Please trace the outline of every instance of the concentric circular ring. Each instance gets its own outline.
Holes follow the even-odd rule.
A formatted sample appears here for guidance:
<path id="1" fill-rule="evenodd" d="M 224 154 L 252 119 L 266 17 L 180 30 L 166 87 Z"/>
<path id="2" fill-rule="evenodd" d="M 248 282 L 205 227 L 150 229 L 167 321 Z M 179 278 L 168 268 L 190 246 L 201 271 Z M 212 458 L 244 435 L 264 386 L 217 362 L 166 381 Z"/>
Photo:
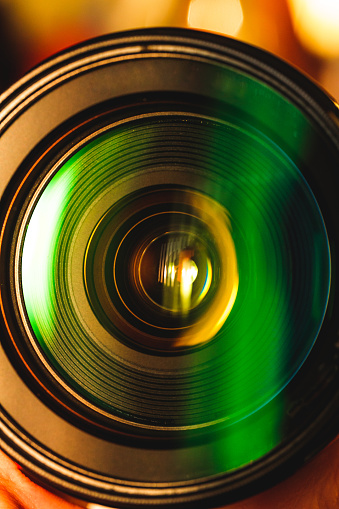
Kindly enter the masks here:
<path id="1" fill-rule="evenodd" d="M 202 344 L 211 339 L 222 326 L 233 307 L 238 287 L 238 275 L 235 249 L 228 227 L 229 222 L 226 211 L 218 204 L 199 193 L 179 188 L 157 190 L 150 188 L 150 190 L 132 194 L 116 204 L 101 218 L 92 235 L 86 252 L 85 267 L 87 292 L 94 309 L 97 309 L 103 323 L 113 334 L 117 333 L 127 341 L 131 341 L 160 350 L 174 351 L 181 348 Z M 188 281 L 185 273 L 190 263 L 197 270 L 193 281 Z"/>

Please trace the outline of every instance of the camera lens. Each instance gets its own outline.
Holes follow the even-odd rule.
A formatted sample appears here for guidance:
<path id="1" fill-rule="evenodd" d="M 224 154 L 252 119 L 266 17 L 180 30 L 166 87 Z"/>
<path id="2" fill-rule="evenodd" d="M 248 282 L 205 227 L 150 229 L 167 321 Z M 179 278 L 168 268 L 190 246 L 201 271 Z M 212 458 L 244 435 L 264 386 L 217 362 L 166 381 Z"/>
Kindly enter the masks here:
<path id="1" fill-rule="evenodd" d="M 68 50 L 33 71 L 2 97 L 0 152 L 3 160 L 1 258 L 1 370 L 4 450 L 35 480 L 80 500 L 117 507 L 217 506 L 238 500 L 273 485 L 321 449 L 338 431 L 338 307 L 337 256 L 339 244 L 337 185 L 339 154 L 338 110 L 334 102 L 305 77 L 272 56 L 234 40 L 200 32 L 164 29 L 122 33 L 97 39 Z"/>

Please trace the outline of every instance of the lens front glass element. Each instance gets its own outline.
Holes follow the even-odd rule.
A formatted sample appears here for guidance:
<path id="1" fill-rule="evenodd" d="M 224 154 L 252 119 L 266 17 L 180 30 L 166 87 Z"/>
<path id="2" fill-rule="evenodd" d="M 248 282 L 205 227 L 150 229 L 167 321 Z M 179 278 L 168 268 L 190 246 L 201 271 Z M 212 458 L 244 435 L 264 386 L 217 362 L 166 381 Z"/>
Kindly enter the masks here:
<path id="1" fill-rule="evenodd" d="M 32 344 L 50 370 L 77 399 L 116 423 L 144 433 L 160 430 L 172 433 L 199 430 L 204 433 L 217 426 L 222 430 L 215 461 L 209 475 L 240 467 L 267 452 L 281 440 L 281 416 L 284 404 L 279 395 L 304 362 L 319 332 L 328 300 L 330 269 L 329 246 L 321 213 L 309 186 L 295 164 L 271 141 L 250 128 L 184 113 L 146 115 L 108 126 L 93 134 L 73 148 L 49 173 L 36 191 L 26 215 L 21 234 L 20 277 L 18 284 L 22 289 L 22 303 Z M 251 415 L 264 408 L 259 426 L 250 427 Z"/>

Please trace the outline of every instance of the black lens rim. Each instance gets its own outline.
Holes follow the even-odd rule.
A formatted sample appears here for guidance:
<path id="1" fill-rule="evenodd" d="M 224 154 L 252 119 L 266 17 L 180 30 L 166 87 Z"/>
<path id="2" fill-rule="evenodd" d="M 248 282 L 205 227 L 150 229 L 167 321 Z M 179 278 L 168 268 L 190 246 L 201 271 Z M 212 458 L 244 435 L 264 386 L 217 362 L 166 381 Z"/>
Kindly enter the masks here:
<path id="1" fill-rule="evenodd" d="M 57 132 L 61 133 L 63 148 L 69 141 L 62 126 L 77 118 L 77 126 L 85 110 L 84 125 L 88 125 L 88 112 L 99 107 L 104 113 L 112 99 L 112 90 L 108 91 L 108 80 L 95 100 L 89 85 L 87 96 L 75 101 L 75 86 L 66 103 L 64 94 L 58 94 L 62 87 L 71 88 L 77 78 L 83 78 L 84 84 L 96 69 L 108 70 L 112 62 L 141 61 L 140 55 L 161 55 L 165 59 L 174 54 L 186 64 L 190 60 L 209 61 L 211 65 L 229 65 L 265 82 L 291 101 L 309 117 L 328 151 L 326 155 L 327 160 L 338 159 L 339 145 L 339 116 L 336 104 L 305 77 L 273 56 L 239 42 L 193 31 L 156 29 L 104 37 L 66 52 L 37 68 L 2 97 L 1 128 L 3 134 L 0 146 L 5 161 L 1 209 L 1 219 L 8 224 L 20 221 L 20 212 L 14 211 L 7 218 L 7 211 L 15 189 L 22 180 L 28 163 L 36 162 L 42 155 L 42 148 L 57 142 Z M 151 494 L 146 483 L 121 483 L 118 478 L 105 479 L 85 468 L 81 470 L 50 450 L 48 445 L 29 440 L 24 423 L 15 422 L 4 407 L 2 424 L 5 438 L 4 450 L 27 469 L 30 474 L 39 480 L 78 497 L 97 502 L 128 507 L 140 503 L 165 507 L 174 504 L 193 506 L 199 501 L 208 506 L 221 504 L 238 499 L 266 488 L 294 470 L 338 434 L 338 374 L 339 361 L 338 346 L 339 320 L 336 314 L 339 299 L 337 288 L 332 286 L 329 306 L 321 332 L 322 342 L 316 345 L 309 358 L 289 387 L 290 405 L 287 411 L 290 415 L 289 440 L 265 459 L 223 478 L 213 479 L 200 479 L 195 483 L 158 483 Z M 63 418 L 69 419 L 68 410 L 63 408 L 62 400 L 56 416 L 49 408 L 51 397 L 47 392 L 40 396 L 41 384 L 29 363 L 25 366 L 26 359 L 35 355 L 26 344 L 22 347 L 8 341 L 8 329 L 19 335 L 24 333 L 18 327 L 18 318 L 11 305 L 14 290 L 6 272 L 11 253 L 9 234 L 7 228 L 2 237 L 1 266 L 1 279 L 8 293 L 2 301 L 3 318 L 1 323 L 6 339 L 2 342 L 5 352 L 1 350 L 1 362 L 13 385 L 20 394 L 26 394 L 27 400 L 58 426 L 64 422 Z M 339 175 L 325 169 L 321 180 L 315 172 L 310 177 L 311 184 L 317 189 L 320 205 L 326 210 L 333 265 L 332 281 L 337 281 L 336 258 L 339 249 L 339 230 L 334 218 L 338 217 L 338 205 L 336 195 Z M 32 128 L 32 113 L 42 100 L 45 107 L 62 102 L 61 111 Z M 128 436 L 122 427 L 120 439 L 128 458 L 135 458 L 136 448 L 141 455 L 142 448 L 139 442 Z M 86 423 L 76 413 L 71 417 L 79 428 L 78 438 L 92 435 L 98 440 L 96 424 Z M 26 197 L 32 192 L 29 177 L 19 190 Z M 40 373 L 45 385 L 53 391 L 53 382 L 47 373 Z M 106 443 L 111 441 L 108 422 L 106 432 L 102 426 L 100 433 Z M 314 419 L 305 430 L 301 414 L 306 414 Z M 164 75 L 160 83 L 151 84 L 159 92 L 169 78 Z M 114 91 L 116 97 L 125 96 L 123 79 L 119 90 Z M 314 365 L 319 375 L 312 380 L 312 390 L 306 386 L 314 373 Z M 325 165 L 317 152 L 314 167 Z M 151 450 L 164 446 L 161 440 L 152 444 Z M 319 410 L 316 419 L 311 409 L 315 404 Z M 194 447 L 199 446 L 199 437 L 193 440 Z M 70 144 L 74 142 L 73 132 L 69 133 Z M 190 81 L 186 86 L 185 93 L 193 85 Z M 103 92 L 107 94 L 106 101 L 102 101 Z M 40 399 L 48 403 L 42 408 Z M 52 160 L 53 149 L 47 155 Z M 121 446 L 116 444 L 116 455 Z M 144 71 L 139 64 L 139 74 Z M 121 108 L 121 116 L 127 112 Z M 27 390 L 29 386 L 36 394 Z M 139 96 L 145 95 L 144 89 Z"/>

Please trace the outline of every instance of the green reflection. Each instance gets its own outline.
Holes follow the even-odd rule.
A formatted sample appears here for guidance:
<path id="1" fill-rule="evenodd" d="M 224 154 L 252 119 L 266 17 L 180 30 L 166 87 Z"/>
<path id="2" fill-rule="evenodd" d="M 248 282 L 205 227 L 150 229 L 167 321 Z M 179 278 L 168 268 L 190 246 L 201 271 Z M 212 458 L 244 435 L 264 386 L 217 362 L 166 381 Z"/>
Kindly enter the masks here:
<path id="1" fill-rule="evenodd" d="M 26 308 L 31 325 L 39 341 L 48 348 L 53 340 L 57 327 L 55 310 L 57 306 L 57 296 L 55 292 L 55 269 L 58 253 L 58 240 L 67 207 L 72 191 L 73 185 L 70 186 L 66 170 L 61 170 L 55 176 L 43 192 L 35 207 L 26 232 L 22 255 L 22 282 Z"/>

